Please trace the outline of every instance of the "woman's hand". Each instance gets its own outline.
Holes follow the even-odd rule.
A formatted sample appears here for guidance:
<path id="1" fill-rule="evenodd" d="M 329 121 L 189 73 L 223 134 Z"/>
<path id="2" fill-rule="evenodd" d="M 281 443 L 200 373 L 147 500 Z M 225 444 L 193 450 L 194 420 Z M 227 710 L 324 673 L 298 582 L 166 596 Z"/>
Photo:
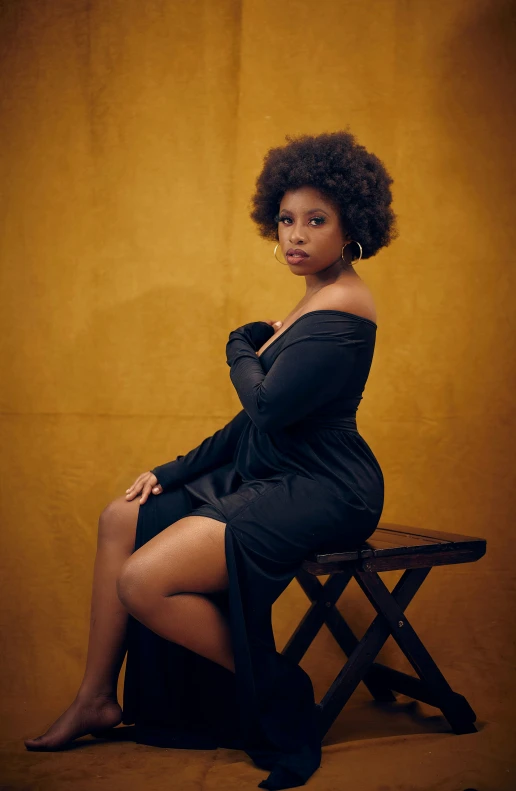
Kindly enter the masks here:
<path id="1" fill-rule="evenodd" d="M 273 326 L 274 330 L 276 331 L 281 327 L 283 322 L 280 320 L 275 321 L 271 320 L 268 320 L 265 322 Z"/>
<path id="2" fill-rule="evenodd" d="M 233 339 L 239 339 L 243 338 L 251 347 L 255 351 L 259 350 L 267 340 L 269 340 L 280 327 L 282 325 L 282 321 L 265 320 L 261 321 L 248 322 L 230 333 L 226 351 L 229 365 L 229 347 Z"/>
<path id="3" fill-rule="evenodd" d="M 261 321 L 249 322 L 230 332 L 228 341 L 226 345 L 226 361 L 230 368 L 238 357 L 239 352 L 242 348 L 242 342 L 247 343 L 255 353 L 256 353 L 275 333 L 282 325 L 282 321 L 265 320 Z"/>
<path id="4" fill-rule="evenodd" d="M 157 495 L 158 494 L 162 493 L 163 489 L 158 483 L 158 479 L 152 472 L 148 471 L 143 473 L 139 476 L 131 487 L 126 490 L 126 499 L 131 500 L 138 494 L 141 492 L 140 505 L 146 502 L 150 493 Z"/>

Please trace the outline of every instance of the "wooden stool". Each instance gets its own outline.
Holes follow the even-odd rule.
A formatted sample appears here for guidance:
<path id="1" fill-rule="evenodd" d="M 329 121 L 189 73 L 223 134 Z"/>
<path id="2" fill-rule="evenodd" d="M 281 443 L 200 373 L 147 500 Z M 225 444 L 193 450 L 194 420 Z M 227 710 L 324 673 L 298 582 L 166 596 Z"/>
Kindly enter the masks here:
<path id="1" fill-rule="evenodd" d="M 413 528 L 408 526 L 381 522 L 372 537 L 358 550 L 328 554 L 317 554 L 306 560 L 296 578 L 312 604 L 281 653 L 299 663 L 324 622 L 347 657 L 347 661 L 318 705 L 320 716 L 321 738 L 325 735 L 361 680 L 375 699 L 382 702 L 396 701 L 393 690 L 439 708 L 455 733 L 460 734 L 475 732 L 476 715 L 464 697 L 453 691 L 409 622 L 404 612 L 433 566 L 476 561 L 486 553 L 486 539 Z M 339 598 L 353 576 L 378 614 L 359 642 L 336 606 Z M 374 661 L 391 633 L 420 678 L 400 672 Z M 377 572 L 406 569 L 392 591 L 388 590 Z M 316 578 L 321 575 L 330 575 L 324 585 Z"/>

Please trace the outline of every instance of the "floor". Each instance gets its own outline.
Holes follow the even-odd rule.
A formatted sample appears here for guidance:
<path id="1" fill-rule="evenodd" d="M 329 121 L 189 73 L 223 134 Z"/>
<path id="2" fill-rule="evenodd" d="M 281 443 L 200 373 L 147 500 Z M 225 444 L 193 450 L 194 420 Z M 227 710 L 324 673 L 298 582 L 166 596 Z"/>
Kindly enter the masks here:
<path id="1" fill-rule="evenodd" d="M 366 690 L 359 688 L 332 727 L 324 743 L 322 765 L 305 786 L 313 791 L 481 791 L 516 791 L 515 731 L 513 718 L 507 714 L 501 721 L 478 719 L 478 733 L 458 736 L 450 732 L 447 723 L 436 709 L 400 696 L 395 704 L 376 704 L 371 701 Z M 85 791 L 107 789 L 111 791 L 172 791 L 252 791 L 267 774 L 253 765 L 247 754 L 233 750 L 196 751 L 155 748 L 130 742 L 108 743 L 86 737 L 77 741 L 72 749 L 56 753 L 38 753 L 26 751 L 21 738 L 34 735 L 51 722 L 57 712 L 49 711 L 34 725 L 34 714 L 19 712 L 14 726 L 0 744 L 0 791 Z"/>

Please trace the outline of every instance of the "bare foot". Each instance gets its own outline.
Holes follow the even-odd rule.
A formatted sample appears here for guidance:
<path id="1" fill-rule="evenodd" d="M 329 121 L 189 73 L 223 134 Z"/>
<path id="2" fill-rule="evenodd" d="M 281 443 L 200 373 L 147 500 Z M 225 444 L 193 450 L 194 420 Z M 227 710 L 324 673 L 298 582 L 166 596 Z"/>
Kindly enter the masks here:
<path id="1" fill-rule="evenodd" d="M 42 750 L 50 751 L 64 749 L 72 740 L 95 731 L 114 727 L 122 721 L 122 711 L 117 702 L 112 699 L 102 698 L 85 701 L 76 698 L 69 708 L 56 720 L 44 734 L 36 738 L 24 740 L 24 744 L 28 750 Z"/>

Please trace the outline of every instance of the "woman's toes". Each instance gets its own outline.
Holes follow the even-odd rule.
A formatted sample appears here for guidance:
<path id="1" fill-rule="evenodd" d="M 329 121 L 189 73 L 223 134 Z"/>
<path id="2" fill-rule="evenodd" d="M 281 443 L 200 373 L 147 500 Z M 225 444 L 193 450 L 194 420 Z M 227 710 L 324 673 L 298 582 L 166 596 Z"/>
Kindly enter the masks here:
<path id="1" fill-rule="evenodd" d="M 27 749 L 43 749 L 45 745 L 44 741 L 43 736 L 40 736 L 24 740 L 24 743 Z"/>

